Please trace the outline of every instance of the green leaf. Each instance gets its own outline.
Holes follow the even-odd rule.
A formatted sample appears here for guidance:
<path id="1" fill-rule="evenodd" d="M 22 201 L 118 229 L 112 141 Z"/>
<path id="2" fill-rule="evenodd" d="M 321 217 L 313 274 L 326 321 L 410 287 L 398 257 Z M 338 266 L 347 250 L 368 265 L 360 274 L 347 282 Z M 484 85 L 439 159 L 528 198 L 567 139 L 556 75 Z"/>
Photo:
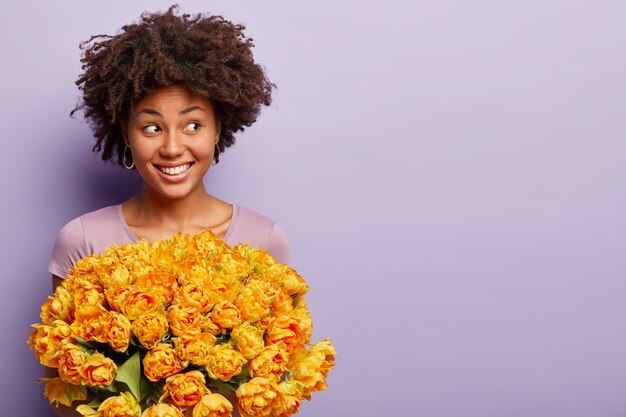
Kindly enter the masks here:
<path id="1" fill-rule="evenodd" d="M 142 390 L 141 377 L 142 375 L 139 350 L 135 354 L 119 367 L 115 380 L 124 384 L 125 384 L 138 401 L 141 399 Z"/>
<path id="2" fill-rule="evenodd" d="M 152 386 L 143 373 L 141 373 L 139 384 L 140 392 L 141 397 L 137 399 L 140 401 L 147 396 L 147 394 L 152 390 Z"/>
<path id="3" fill-rule="evenodd" d="M 232 391 L 230 392 L 235 392 L 237 389 L 231 385 L 221 381 L 217 380 L 209 380 L 211 381 L 207 384 L 211 387 L 219 388 L 218 389 L 220 394 L 223 395 L 227 392 Z"/>
<path id="4" fill-rule="evenodd" d="M 87 404 L 87 405 L 95 410 L 97 410 L 103 401 L 100 397 L 96 397 L 94 400 Z"/>

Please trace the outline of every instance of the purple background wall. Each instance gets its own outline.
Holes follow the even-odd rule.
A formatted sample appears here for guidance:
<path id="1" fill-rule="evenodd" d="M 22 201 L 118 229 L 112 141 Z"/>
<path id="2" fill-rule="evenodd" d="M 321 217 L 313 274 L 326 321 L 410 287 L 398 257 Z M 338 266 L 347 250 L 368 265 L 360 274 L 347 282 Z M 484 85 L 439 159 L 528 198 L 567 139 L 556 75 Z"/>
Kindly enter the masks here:
<path id="1" fill-rule="evenodd" d="M 212 11 L 246 24 L 257 45 L 255 54 L 279 88 L 274 103 L 206 178 L 209 189 L 226 200 L 250 206 L 275 218 L 289 234 L 295 265 L 312 284 L 309 301 L 316 326 L 315 339 L 330 336 L 339 352 L 329 389 L 302 406 L 301 416 L 383 415 L 438 417 L 530 416 L 605 417 L 626 415 L 626 232 L 626 117 L 626 3 L 618 0 L 464 1 L 443 0 L 426 2 L 292 1 L 257 2 L 183 1 L 185 12 Z M 66 221 L 84 212 L 127 199 L 139 185 L 130 173 L 98 162 L 87 126 L 68 117 L 78 95 L 73 83 L 80 71 L 78 43 L 95 33 L 112 33 L 144 11 L 167 8 L 165 1 L 26 1 L 6 3 L 0 16 L 2 156 L 2 246 L 1 315 L 2 415 L 49 416 L 36 379 L 41 371 L 24 341 L 50 288 L 46 263 L 57 232 Z"/>

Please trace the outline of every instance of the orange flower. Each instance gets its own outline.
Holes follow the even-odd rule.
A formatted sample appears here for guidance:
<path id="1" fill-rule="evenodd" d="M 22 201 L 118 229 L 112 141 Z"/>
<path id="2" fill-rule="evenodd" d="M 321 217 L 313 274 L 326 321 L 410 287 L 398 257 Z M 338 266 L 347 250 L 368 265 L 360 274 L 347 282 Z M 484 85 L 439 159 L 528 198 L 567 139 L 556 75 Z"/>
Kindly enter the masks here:
<path id="1" fill-rule="evenodd" d="M 73 298 L 70 292 L 62 285 L 56 288 L 54 296 L 49 296 L 46 302 L 42 306 L 40 316 L 43 324 L 50 324 L 55 320 L 61 320 L 70 323 L 74 320 L 74 307 Z"/>
<path id="2" fill-rule="evenodd" d="M 105 291 L 105 297 L 109 306 L 110 306 L 112 310 L 117 312 L 121 311 L 121 307 L 124 301 L 125 294 L 131 290 L 132 286 L 128 285 L 129 286 L 123 286 L 114 288 L 110 288 Z"/>
<path id="3" fill-rule="evenodd" d="M 239 253 L 243 257 L 247 260 L 249 265 L 256 274 L 261 274 L 268 268 L 276 264 L 276 261 L 271 257 L 267 251 L 261 249 L 257 249 L 253 248 L 248 244 L 236 244 L 233 249 Z"/>
<path id="4" fill-rule="evenodd" d="M 293 310 L 292 297 L 282 291 L 278 291 L 273 298 L 271 305 L 271 314 L 275 316 L 279 316 L 285 314 L 287 314 Z"/>
<path id="5" fill-rule="evenodd" d="M 110 311 L 106 314 L 100 317 L 101 324 L 102 338 L 105 342 L 109 344 L 114 351 L 123 352 L 128 348 L 130 342 L 131 332 L 131 321 L 120 313 Z"/>
<path id="6" fill-rule="evenodd" d="M 155 382 L 168 377 L 177 373 L 184 369 L 187 366 L 181 362 L 172 346 L 168 344 L 160 344 L 148 352 L 143 359 L 144 374 L 150 381 Z"/>
<path id="7" fill-rule="evenodd" d="M 236 392 L 238 399 L 238 407 L 242 416 L 247 417 L 262 417 L 269 416 L 271 412 L 280 402 L 280 394 L 276 385 L 266 378 L 260 377 L 255 377 L 249 381 L 240 385 Z"/>
<path id="8" fill-rule="evenodd" d="M 182 360 L 187 361 L 194 365 L 200 366 L 204 366 L 209 363 L 211 348 L 216 344 L 216 337 L 210 333 L 203 332 L 199 334 L 184 335 L 174 338 L 175 350 L 177 354 Z"/>
<path id="9" fill-rule="evenodd" d="M 233 406 L 226 398 L 219 394 L 208 394 L 203 396 L 201 400 L 194 406 L 192 417 L 227 417 L 231 416 L 233 410 Z"/>
<path id="10" fill-rule="evenodd" d="M 273 409 L 272 414 L 273 417 L 288 417 L 298 412 L 300 404 L 303 398 L 303 384 L 298 381 L 290 380 L 288 381 L 284 381 L 278 384 L 278 390 L 282 395 L 278 397 Z"/>
<path id="11" fill-rule="evenodd" d="M 141 408 L 135 397 L 129 392 L 125 392 L 120 395 L 107 398 L 100 405 L 97 411 L 103 417 L 139 417 L 141 413 Z"/>
<path id="12" fill-rule="evenodd" d="M 243 283 L 238 279 L 228 275 L 221 271 L 218 273 L 213 273 L 210 275 L 209 284 L 210 290 L 216 295 L 216 300 L 222 300 L 230 302 L 234 301 L 243 287 Z"/>
<path id="13" fill-rule="evenodd" d="M 136 288 L 142 289 L 151 293 L 156 296 L 160 303 L 165 306 L 171 304 L 174 298 L 174 295 L 178 288 L 178 284 L 175 277 L 171 273 L 155 270 L 149 272 L 144 275 L 139 277 L 135 283 Z"/>
<path id="14" fill-rule="evenodd" d="M 270 314 L 270 298 L 265 292 L 272 292 L 270 283 L 255 280 L 249 282 L 243 289 L 237 298 L 235 304 L 241 314 L 242 319 L 245 321 L 255 322 Z"/>
<path id="15" fill-rule="evenodd" d="M 82 384 L 83 380 L 80 372 L 88 358 L 88 354 L 84 349 L 79 346 L 69 342 L 68 342 L 63 345 L 59 359 L 59 369 L 58 367 L 59 376 L 65 381 L 77 385 Z"/>
<path id="16" fill-rule="evenodd" d="M 336 352 L 334 348 L 328 339 L 325 339 L 318 342 L 311 346 L 309 350 L 309 354 L 318 356 L 322 361 L 319 371 L 326 377 L 331 369 L 333 369 L 334 365 Z"/>
<path id="17" fill-rule="evenodd" d="M 202 313 L 209 312 L 215 303 L 215 296 L 202 282 L 189 282 L 182 286 L 176 293 L 174 299 L 174 304 L 179 304 L 184 307 L 190 307 L 195 309 Z"/>
<path id="18" fill-rule="evenodd" d="M 241 352 L 246 359 L 251 359 L 258 355 L 262 351 L 265 346 L 263 338 L 264 330 L 256 327 L 247 322 L 246 322 L 236 328 L 231 332 L 231 339 L 236 343 L 235 348 L 240 352 Z"/>
<path id="19" fill-rule="evenodd" d="M 287 359 L 287 353 L 277 345 L 266 346 L 256 357 L 248 362 L 250 373 L 253 377 L 262 376 L 274 382 L 278 382 L 285 370 Z"/>
<path id="20" fill-rule="evenodd" d="M 269 280 L 278 284 L 289 296 L 302 296 L 307 293 L 309 288 L 304 279 L 298 274 L 296 270 L 284 264 L 277 264 L 267 268 L 264 272 L 264 277 Z"/>
<path id="21" fill-rule="evenodd" d="M 80 370 L 81 377 L 87 385 L 94 386 L 109 386 L 113 381 L 117 372 L 117 367 L 114 361 L 98 352 L 96 352 L 91 355 L 87 359 Z"/>
<path id="22" fill-rule="evenodd" d="M 109 274 L 102 274 L 101 277 L 100 282 L 103 288 L 107 289 L 123 287 L 131 284 L 131 276 L 128 269 L 123 265 L 116 265 L 113 269 Z"/>
<path id="23" fill-rule="evenodd" d="M 103 326 L 102 317 L 107 315 L 108 313 L 106 309 L 100 305 L 82 305 L 77 308 L 75 313 L 76 317 L 75 321 L 71 325 L 72 335 L 87 341 L 105 342 L 104 338 L 102 324 Z"/>
<path id="24" fill-rule="evenodd" d="M 192 371 L 182 374 L 178 374 L 168 377 L 165 384 L 163 394 L 159 400 L 161 402 L 169 397 L 174 403 L 183 410 L 199 402 L 202 397 L 208 390 L 205 384 L 205 376 L 199 371 Z"/>
<path id="25" fill-rule="evenodd" d="M 301 322 L 292 316 L 282 315 L 271 320 L 267 327 L 266 344 L 280 344 L 288 352 L 292 352 L 307 342 L 307 338 L 301 327 Z"/>
<path id="26" fill-rule="evenodd" d="M 309 349 L 301 349 L 294 353 L 290 358 L 289 366 L 293 373 L 293 378 L 298 381 L 302 382 L 304 387 L 304 397 L 308 399 L 313 392 L 320 391 L 327 387 L 327 383 L 325 379 L 329 371 L 334 365 L 335 350 L 327 339 L 319 342 L 314 345 Z"/>
<path id="27" fill-rule="evenodd" d="M 60 378 L 42 378 L 38 381 L 45 383 L 44 396 L 48 399 L 50 404 L 58 407 L 60 404 L 69 407 L 75 401 L 81 401 L 87 398 L 86 387 L 71 384 L 64 381 Z"/>
<path id="28" fill-rule="evenodd" d="M 124 294 L 124 297 L 120 307 L 123 314 L 132 321 L 137 319 L 140 316 L 144 314 L 155 312 L 162 310 L 163 306 L 160 302 L 158 297 L 155 296 L 150 292 L 139 289 L 132 288 Z"/>
<path id="29" fill-rule="evenodd" d="M 61 349 L 63 343 L 71 340 L 71 327 L 61 320 L 55 320 L 49 325 L 38 324 L 32 325 L 35 329 L 30 335 L 28 341 L 29 347 L 34 351 L 35 355 L 42 365 L 49 367 L 58 368 Z"/>
<path id="30" fill-rule="evenodd" d="M 106 307 L 106 301 L 103 289 L 99 286 L 92 285 L 92 286 L 78 288 L 73 294 L 73 301 L 75 306 L 97 306 Z"/>
<path id="31" fill-rule="evenodd" d="M 192 307 L 185 307 L 181 305 L 175 304 L 169 307 L 167 311 L 167 316 L 170 324 L 170 328 L 173 335 L 178 336 L 185 334 L 197 334 L 201 332 L 205 323 L 205 317 L 200 312 L 200 311 Z"/>
<path id="32" fill-rule="evenodd" d="M 299 322 L 298 326 L 301 330 L 306 344 L 311 338 L 313 330 L 313 323 L 306 302 L 303 297 L 299 297 L 294 300 L 294 309 L 288 314 Z"/>
<path id="33" fill-rule="evenodd" d="M 132 322 L 132 332 L 137 338 L 141 345 L 148 349 L 151 349 L 157 345 L 168 331 L 168 323 L 166 315 L 163 311 L 159 311 L 155 312 L 149 313 L 140 316 Z"/>
<path id="34" fill-rule="evenodd" d="M 159 403 L 149 407 L 142 413 L 140 417 L 184 417 L 184 415 L 180 409 L 173 405 L 165 403 Z"/>
<path id="35" fill-rule="evenodd" d="M 229 302 L 225 301 L 219 301 L 214 307 L 211 313 L 211 317 L 212 321 L 223 329 L 231 329 L 238 326 L 242 321 L 239 311 L 235 305 Z"/>
<path id="36" fill-rule="evenodd" d="M 211 349 L 211 353 L 209 363 L 206 367 L 209 377 L 213 379 L 218 379 L 223 381 L 227 381 L 234 376 L 240 374 L 242 371 L 242 367 L 246 362 L 246 360 L 242 354 L 235 350 L 228 344 L 221 344 L 215 346 Z"/>

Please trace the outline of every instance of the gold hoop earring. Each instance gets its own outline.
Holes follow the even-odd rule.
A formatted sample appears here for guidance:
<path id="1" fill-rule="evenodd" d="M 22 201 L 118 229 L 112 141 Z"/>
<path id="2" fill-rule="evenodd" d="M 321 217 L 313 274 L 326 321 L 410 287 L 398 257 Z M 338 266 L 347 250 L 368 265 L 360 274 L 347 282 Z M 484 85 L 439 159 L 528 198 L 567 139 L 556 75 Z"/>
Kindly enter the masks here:
<path id="1" fill-rule="evenodd" d="M 134 161 L 132 158 L 132 150 L 131 150 L 127 142 L 123 153 L 123 165 L 126 169 L 130 170 L 134 168 Z M 127 161 L 127 151 L 129 150 L 131 151 L 130 153 L 131 164 L 129 165 Z"/>

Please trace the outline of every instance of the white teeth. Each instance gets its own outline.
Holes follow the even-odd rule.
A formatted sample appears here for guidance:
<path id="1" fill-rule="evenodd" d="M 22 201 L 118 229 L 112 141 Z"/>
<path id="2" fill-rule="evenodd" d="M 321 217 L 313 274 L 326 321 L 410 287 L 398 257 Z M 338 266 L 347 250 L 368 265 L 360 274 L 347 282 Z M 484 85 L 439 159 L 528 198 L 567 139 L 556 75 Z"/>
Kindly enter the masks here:
<path id="1" fill-rule="evenodd" d="M 166 174 L 171 175 L 177 175 L 182 173 L 188 170 L 191 166 L 191 164 L 184 164 L 186 165 L 182 165 L 175 167 L 159 167 L 160 170 Z"/>

